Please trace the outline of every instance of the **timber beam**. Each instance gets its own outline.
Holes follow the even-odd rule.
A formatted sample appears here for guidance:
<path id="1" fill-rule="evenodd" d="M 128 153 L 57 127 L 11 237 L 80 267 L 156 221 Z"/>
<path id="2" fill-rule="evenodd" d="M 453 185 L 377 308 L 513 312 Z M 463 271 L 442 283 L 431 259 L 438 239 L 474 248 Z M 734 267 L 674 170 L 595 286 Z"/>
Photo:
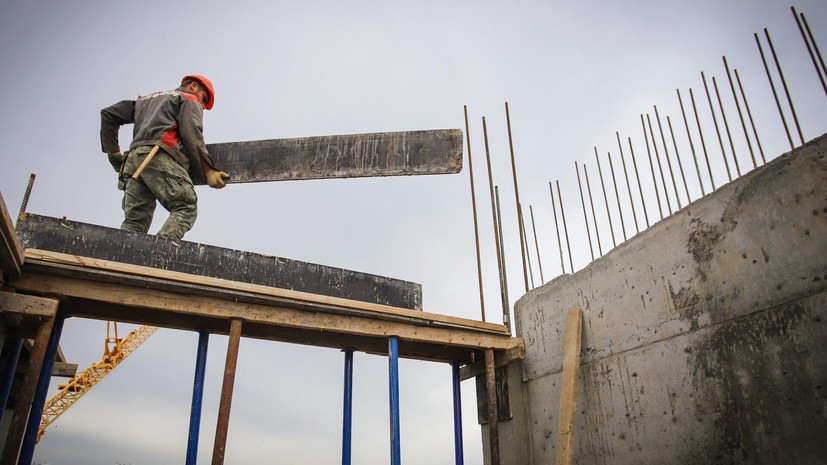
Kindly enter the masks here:
<path id="1" fill-rule="evenodd" d="M 0 192 L 0 285 L 9 278 L 19 276 L 23 258 L 23 249 L 19 239 L 14 231 L 14 227 L 4 201 Z"/>
<path id="2" fill-rule="evenodd" d="M 522 340 L 510 336 L 503 325 L 483 322 L 372 303 L 202 276 L 39 250 L 27 250 L 22 276 L 9 283 L 17 292 L 60 297 L 61 311 L 70 316 L 110 320 L 188 330 L 207 330 L 213 333 L 228 334 L 230 319 L 240 319 L 244 322 L 242 336 L 270 340 L 380 354 L 387 353 L 387 337 L 394 335 L 400 338 L 400 357 L 468 364 L 485 349 L 491 348 L 498 352 L 521 352 Z"/>
<path id="3" fill-rule="evenodd" d="M 324 136 L 208 144 L 207 148 L 217 166 L 231 175 L 228 183 L 258 182 L 292 180 L 439 174 L 459 173 L 462 166 L 463 135 L 460 129 L 428 130 Z"/>

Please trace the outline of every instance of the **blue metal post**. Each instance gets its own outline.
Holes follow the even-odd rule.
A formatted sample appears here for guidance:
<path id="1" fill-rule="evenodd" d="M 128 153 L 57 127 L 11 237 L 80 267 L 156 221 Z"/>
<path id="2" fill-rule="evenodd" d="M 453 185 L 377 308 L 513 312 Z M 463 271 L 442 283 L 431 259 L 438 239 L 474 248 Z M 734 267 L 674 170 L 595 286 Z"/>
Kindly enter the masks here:
<path id="1" fill-rule="evenodd" d="M 3 417 L 10 393 L 23 344 L 23 338 L 17 338 L 13 339 L 9 339 L 10 343 L 9 345 L 10 349 L 0 382 L 0 422 L 2 422 Z"/>
<path id="2" fill-rule="evenodd" d="M 460 370 L 459 363 L 453 361 L 452 365 L 453 393 L 454 430 L 455 448 L 455 463 L 458 465 L 464 465 L 462 434 L 461 403 L 460 380 Z"/>
<path id="3" fill-rule="evenodd" d="M 206 365 L 208 348 L 209 332 L 202 329 L 199 333 L 196 364 L 193 389 L 193 393 L 186 460 L 186 465 L 196 465 L 198 444 L 199 440 L 201 415 Z"/>
<path id="4" fill-rule="evenodd" d="M 391 465 L 401 465 L 399 403 L 398 357 L 398 336 L 389 336 L 389 374 L 390 396 L 390 412 Z"/>
<path id="5" fill-rule="evenodd" d="M 30 411 L 18 461 L 18 465 L 30 465 L 32 462 L 34 450 L 41 421 L 43 410 L 47 395 L 53 369 L 65 320 L 65 316 L 57 315 L 53 324 L 50 337 L 47 345 L 46 352 L 42 365 Z"/>
<path id="6" fill-rule="evenodd" d="M 353 349 L 345 349 L 344 378 L 343 421 L 342 458 L 342 465 L 351 465 L 351 447 L 352 425 L 352 397 L 353 367 Z"/>

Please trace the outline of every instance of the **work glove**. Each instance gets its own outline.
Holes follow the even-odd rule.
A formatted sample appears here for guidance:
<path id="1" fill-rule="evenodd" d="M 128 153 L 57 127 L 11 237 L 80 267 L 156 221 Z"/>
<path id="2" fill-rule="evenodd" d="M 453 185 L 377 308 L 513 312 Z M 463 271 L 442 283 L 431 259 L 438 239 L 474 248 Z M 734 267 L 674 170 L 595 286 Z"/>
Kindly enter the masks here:
<path id="1" fill-rule="evenodd" d="M 223 188 L 226 184 L 224 180 L 230 177 L 228 173 L 221 171 L 212 169 L 207 172 L 205 176 L 207 181 L 208 186 L 212 188 L 219 189 Z"/>
<path id="2" fill-rule="evenodd" d="M 113 153 L 107 154 L 108 159 L 115 172 L 119 173 L 123 164 L 124 160 L 124 155 L 120 152 Z"/>

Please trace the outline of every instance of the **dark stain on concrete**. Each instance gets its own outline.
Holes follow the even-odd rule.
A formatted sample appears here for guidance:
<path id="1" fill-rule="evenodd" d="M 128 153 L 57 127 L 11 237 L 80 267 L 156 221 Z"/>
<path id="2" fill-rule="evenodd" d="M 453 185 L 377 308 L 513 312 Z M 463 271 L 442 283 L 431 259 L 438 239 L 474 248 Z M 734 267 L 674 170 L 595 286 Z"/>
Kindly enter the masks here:
<path id="1" fill-rule="evenodd" d="M 827 308 L 827 299 L 821 294 L 810 304 L 790 303 L 714 326 L 709 337 L 692 348 L 689 360 L 696 400 L 696 420 L 714 420 L 713 443 L 708 444 L 707 456 L 713 458 L 714 465 L 755 464 L 822 463 L 827 454 L 827 443 L 824 439 L 827 428 L 827 357 L 822 356 L 827 350 L 827 326 L 823 321 Z"/>

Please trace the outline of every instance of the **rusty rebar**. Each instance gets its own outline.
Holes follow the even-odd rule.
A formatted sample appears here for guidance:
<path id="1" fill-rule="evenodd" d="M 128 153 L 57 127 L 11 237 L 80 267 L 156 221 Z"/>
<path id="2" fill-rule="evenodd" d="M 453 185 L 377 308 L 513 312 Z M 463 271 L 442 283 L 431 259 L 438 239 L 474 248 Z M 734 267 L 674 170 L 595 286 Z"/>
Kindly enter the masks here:
<path id="1" fill-rule="evenodd" d="M 560 232 L 557 217 L 556 207 L 553 192 L 553 187 L 551 181 L 549 181 L 549 187 L 551 200 L 553 211 L 554 221 L 556 234 L 560 256 L 562 273 L 565 274 L 564 257 L 560 235 Z"/>
<path id="2" fill-rule="evenodd" d="M 757 164 L 755 156 L 749 136 L 747 128 L 739 102 L 737 97 L 737 93 L 734 84 L 729 67 L 725 56 L 723 56 L 723 61 L 734 100 L 746 141 L 754 168 L 757 168 Z"/>
<path id="3" fill-rule="evenodd" d="M 641 121 L 645 143 L 646 148 L 652 176 L 653 185 L 655 192 L 659 210 L 660 218 L 662 221 L 664 217 L 663 214 L 662 204 L 660 199 L 659 190 L 657 184 L 656 177 L 648 136 L 646 132 L 646 126 L 643 114 L 641 114 Z M 647 220 L 647 228 L 648 226 L 648 218 Z"/>
<path id="4" fill-rule="evenodd" d="M 765 35 L 768 43 L 785 92 L 796 127 L 802 146 L 804 143 L 804 138 L 790 93 L 782 69 L 767 28 L 764 28 Z"/>
<path id="5" fill-rule="evenodd" d="M 688 122 L 686 115 L 684 106 L 681 95 L 679 89 L 676 89 L 677 94 L 680 105 L 682 117 L 685 125 L 685 128 L 691 151 L 701 191 L 702 197 L 705 196 L 705 190 L 697 157 Z"/>
<path id="6" fill-rule="evenodd" d="M 516 166 L 514 153 L 509 109 L 508 102 L 505 102 L 505 109 L 507 125 L 507 129 L 510 153 L 513 179 L 515 194 L 515 203 L 518 210 L 519 210 L 520 200 L 518 187 Z M 521 234 L 520 240 L 525 290 L 528 291 L 528 279 L 526 259 L 526 245 Z"/>
<path id="7" fill-rule="evenodd" d="M 665 179 L 663 168 L 653 130 L 653 128 L 649 114 L 647 113 L 646 117 L 649 130 L 652 141 L 652 146 L 654 150 L 659 172 L 661 179 L 661 184 L 663 188 L 664 195 L 667 205 L 670 216 L 673 212 L 669 196 L 668 189 Z"/>
<path id="8" fill-rule="evenodd" d="M 564 212 L 564 206 L 558 180 L 555 180 L 558 193 L 558 200 L 560 204 L 561 208 L 561 217 L 563 221 L 565 236 L 566 237 L 567 249 L 570 260 L 570 265 L 572 273 L 574 272 L 573 263 L 570 244 L 567 226 L 566 220 Z M 579 172 L 578 174 L 578 183 L 579 181 Z M 582 200 L 582 193 L 581 198 Z"/>
<path id="9" fill-rule="evenodd" d="M 525 245 L 526 250 L 523 251 L 523 256 L 526 258 L 529 281 L 532 286 L 526 290 L 533 289 L 535 286 L 533 272 L 530 256 L 528 240 L 524 216 L 523 215 L 521 204 L 517 204 L 518 221 L 520 229 L 521 239 L 521 243 Z"/>
<path id="10" fill-rule="evenodd" d="M 541 258 L 539 249 L 539 245 L 537 237 L 535 221 L 532 204 L 530 207 L 530 216 L 531 220 L 536 252 L 537 256 L 538 266 L 540 274 L 541 285 L 545 283 L 541 261 Z"/>
<path id="11" fill-rule="evenodd" d="M 498 186 L 495 186 L 496 208 L 496 226 L 498 232 L 497 245 L 501 252 L 501 260 L 502 258 L 500 274 L 505 275 L 506 273 L 506 258 L 503 240 L 503 234 Z M 503 321 L 510 335 L 511 333 L 510 310 L 510 303 L 508 295 L 508 291 L 507 280 L 503 279 L 500 283 L 501 298 L 503 303 L 502 313 L 503 311 Z"/>
<path id="12" fill-rule="evenodd" d="M 691 100 L 696 123 L 699 133 L 699 138 L 701 142 L 703 152 L 706 163 L 711 185 L 712 187 L 712 191 L 716 190 L 715 182 L 710 163 L 708 153 L 703 135 L 702 129 L 699 118 L 693 91 L 690 87 L 689 91 Z"/>
<path id="13" fill-rule="evenodd" d="M 792 6 L 791 10 L 806 47 L 809 55 L 816 70 L 819 80 L 826 95 L 827 93 L 827 84 L 822 74 L 822 69 L 820 68 L 813 51 L 807 36 L 805 33 L 803 26 L 794 6 Z M 812 40 L 812 35 L 809 39 Z"/>
<path id="14" fill-rule="evenodd" d="M 24 193 L 23 199 L 21 203 L 20 212 L 21 215 L 26 212 L 27 207 L 29 200 L 33 187 L 35 181 L 36 175 L 35 173 L 31 173 L 26 189 Z"/>
<path id="15" fill-rule="evenodd" d="M 609 204 L 605 187 L 604 179 L 602 173 L 602 169 L 599 160 L 599 158 L 596 147 L 594 147 L 597 164 L 599 172 L 599 176 L 601 184 L 602 191 L 606 208 L 607 216 L 613 243 L 613 247 L 617 246 L 614 233 L 613 224 L 610 212 Z M 588 184 L 588 177 L 587 182 Z"/>
<path id="16" fill-rule="evenodd" d="M 596 219 L 596 215 L 593 201 L 593 197 L 592 192 L 590 186 L 590 182 L 585 162 L 583 166 L 584 174 L 587 186 L 587 190 L 590 202 L 590 205 L 593 216 L 593 221 L 597 242 L 598 244 L 599 256 L 603 256 L 602 250 L 602 246 L 600 238 L 599 230 L 599 226 Z"/>
<path id="17" fill-rule="evenodd" d="M 633 147 L 631 137 L 627 137 L 628 143 L 629 143 L 630 153 L 632 160 L 639 192 L 642 206 L 647 227 L 647 229 L 650 225 L 649 220 L 642 188 L 642 184 L 640 178 Z"/>
<path id="18" fill-rule="evenodd" d="M 584 199 L 578 164 L 575 160 L 575 165 L 577 176 L 580 195 L 582 208 L 583 208 L 584 217 L 587 235 L 589 242 L 590 249 L 592 260 L 593 262 L 595 259 L 593 248 L 593 244 L 591 238 L 590 230 L 588 220 Z M 559 182 L 558 184 L 558 195 L 559 193 Z M 562 200 L 561 205 L 562 207 Z M 565 226 L 565 219 L 564 224 Z M 573 272 L 573 265 L 572 270 Z"/>
<path id="19" fill-rule="evenodd" d="M 466 133 L 468 152 L 468 160 L 473 219 L 474 228 L 475 246 L 477 265 L 480 300 L 481 318 L 484 323 L 486 321 L 484 299 L 483 279 L 481 261 L 480 241 L 479 236 L 478 217 L 475 192 L 475 185 L 473 171 L 472 155 L 470 133 L 467 105 L 464 105 L 464 110 Z"/>
<path id="20" fill-rule="evenodd" d="M 811 43 L 819 61 L 822 70 L 824 71 L 825 77 L 827 77 L 827 68 L 821 54 L 814 36 L 811 31 L 809 25 L 803 12 L 800 15 L 800 16 Z M 824 91 L 827 92 L 827 90 Z"/>
<path id="21" fill-rule="evenodd" d="M 668 169 L 675 194 L 678 209 L 682 208 L 680 197 L 676 182 L 671 160 L 668 149 L 668 145 L 666 142 L 664 132 L 656 105 L 655 104 L 654 109 L 656 116 L 656 120 L 664 150 L 664 156 L 666 159 Z M 667 190 L 666 185 L 663 190 Z"/>
<path id="22" fill-rule="evenodd" d="M 634 223 L 635 225 L 636 233 L 640 232 L 634 203 L 630 184 L 628 174 L 625 158 L 623 150 L 618 131 L 616 131 L 616 136 L 624 174 L 625 179 L 629 196 L 630 206 L 633 216 Z M 624 235 L 625 233 L 625 227 L 624 229 Z"/>
<path id="23" fill-rule="evenodd" d="M 491 160 L 488 140 L 486 119 L 483 116 L 482 119 L 488 176 L 490 194 L 492 217 L 492 224 L 494 231 L 494 237 L 497 260 L 497 264 L 500 284 L 502 304 L 505 309 L 509 305 L 502 292 L 507 275 L 502 258 L 503 252 L 499 244 L 501 243 L 497 223 L 498 214 L 495 202 L 495 187 L 493 183 L 493 177 L 491 165 Z"/>
<path id="24" fill-rule="evenodd" d="M 488 427 L 489 437 L 489 455 L 491 465 L 500 465 L 499 440 L 497 397 L 496 370 L 494 359 L 494 350 L 489 348 L 484 350 L 486 390 Z"/>
<path id="25" fill-rule="evenodd" d="M 766 164 L 766 160 L 762 146 L 756 128 L 754 120 L 752 116 L 751 112 L 746 95 L 743 88 L 737 69 L 733 69 L 733 72 L 736 78 L 741 95 L 751 126 L 756 142 L 762 159 L 763 164 Z"/>
<path id="26" fill-rule="evenodd" d="M 721 113 L 722 119 L 724 123 L 726 134 L 728 139 L 732 154 L 732 156 L 736 169 L 737 176 L 740 177 L 741 173 L 733 141 L 725 113 L 724 108 L 715 77 L 712 77 L 713 86 L 717 99 Z"/>
<path id="27" fill-rule="evenodd" d="M 731 182 L 733 178 L 732 177 L 724 146 L 723 140 L 721 136 L 719 127 L 715 113 L 713 104 L 706 80 L 703 72 L 701 72 L 702 79 L 708 100 L 709 106 L 720 147 L 722 156 L 724 162 L 728 177 L 729 182 Z"/>
<path id="28" fill-rule="evenodd" d="M 608 157 L 613 183 L 618 209 L 624 240 L 625 242 L 628 238 L 625 229 L 625 224 L 623 216 L 622 211 L 617 185 L 610 152 L 608 152 Z"/>
<path id="29" fill-rule="evenodd" d="M 757 33 L 754 34 L 756 42 L 768 80 L 773 94 L 780 117 L 791 148 L 792 150 L 794 147 L 794 143 L 790 133 L 788 124 L 784 115 L 784 112 L 777 94 L 777 91 L 769 68 L 767 64 L 766 58 Z"/>
<path id="30" fill-rule="evenodd" d="M 691 203 L 692 199 L 690 193 L 688 189 L 688 185 L 686 179 L 685 174 L 679 152 L 670 118 L 671 117 L 667 116 L 667 121 L 671 138 L 675 152 L 675 156 L 678 163 L 679 169 L 683 183 L 685 188 L 685 192 L 687 197 L 687 203 Z"/>

